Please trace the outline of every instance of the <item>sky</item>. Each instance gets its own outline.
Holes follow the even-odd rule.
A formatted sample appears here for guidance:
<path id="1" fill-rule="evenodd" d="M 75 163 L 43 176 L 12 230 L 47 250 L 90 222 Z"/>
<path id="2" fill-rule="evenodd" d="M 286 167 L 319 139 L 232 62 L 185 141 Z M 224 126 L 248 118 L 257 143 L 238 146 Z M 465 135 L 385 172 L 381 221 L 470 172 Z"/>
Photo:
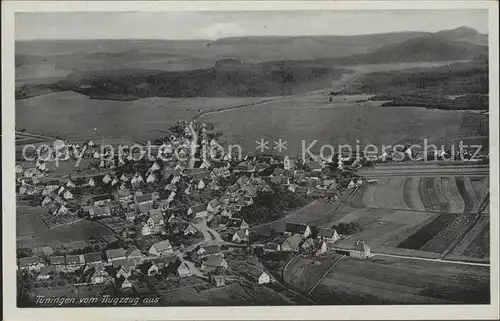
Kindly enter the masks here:
<path id="1" fill-rule="evenodd" d="M 419 11 L 415 10 L 381 11 L 308 11 L 193 11 L 161 12 L 74 12 L 16 13 L 15 22 L 15 40 L 58 39 L 216 39 L 225 37 L 274 35 L 283 36 L 312 35 L 344 35 L 367 34 L 403 31 L 422 31 L 435 32 L 440 30 L 457 28 L 464 25 L 475 29 L 482 33 L 488 33 L 488 14 L 486 10 L 435 10 Z"/>

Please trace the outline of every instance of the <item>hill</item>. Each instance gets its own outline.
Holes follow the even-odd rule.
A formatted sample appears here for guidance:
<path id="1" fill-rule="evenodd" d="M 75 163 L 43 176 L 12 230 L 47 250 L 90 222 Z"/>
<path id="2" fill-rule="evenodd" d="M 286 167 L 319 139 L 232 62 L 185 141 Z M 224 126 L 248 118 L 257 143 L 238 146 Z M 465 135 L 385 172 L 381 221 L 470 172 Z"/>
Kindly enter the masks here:
<path id="1" fill-rule="evenodd" d="M 487 60 L 479 59 L 468 62 L 461 62 L 437 68 L 418 68 L 398 71 L 376 72 L 363 75 L 344 92 L 352 94 L 359 93 L 373 94 L 372 100 L 389 100 L 384 106 L 418 106 L 441 109 L 465 109 L 488 110 L 488 95 L 489 91 L 488 64 Z"/>
<path id="2" fill-rule="evenodd" d="M 53 82 L 49 85 L 38 84 L 34 86 L 27 85 L 16 87 L 16 99 L 28 98 L 39 92 L 51 91 L 72 90 L 93 98 L 119 100 L 131 100 L 149 97 L 185 97 L 272 96 L 287 95 L 330 86 L 332 80 L 340 78 L 342 74 L 352 72 L 347 70 L 291 61 L 281 61 L 256 64 L 227 59 L 217 63 L 214 67 L 203 69 L 175 72 L 137 69 L 107 70 L 81 73 L 77 73 Z"/>
<path id="3" fill-rule="evenodd" d="M 352 55 L 348 57 L 320 59 L 322 62 L 337 65 L 379 64 L 381 63 L 404 62 L 421 62 L 472 60 L 475 57 L 487 54 L 488 50 L 487 46 L 477 44 L 463 40 L 479 35 L 476 31 L 474 34 L 465 31 L 460 28 L 439 33 L 430 34 L 419 37 L 409 39 L 399 43 L 386 45 L 378 49 L 368 53 Z"/>

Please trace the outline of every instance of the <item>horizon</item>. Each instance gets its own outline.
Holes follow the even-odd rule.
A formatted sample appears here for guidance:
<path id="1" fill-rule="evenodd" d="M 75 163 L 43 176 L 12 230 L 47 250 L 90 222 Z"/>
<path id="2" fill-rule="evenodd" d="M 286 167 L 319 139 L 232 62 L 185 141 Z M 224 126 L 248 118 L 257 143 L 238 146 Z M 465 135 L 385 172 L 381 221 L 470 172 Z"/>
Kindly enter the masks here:
<path id="1" fill-rule="evenodd" d="M 264 37 L 285 37 L 356 36 L 395 33 L 413 32 L 432 33 L 444 30 L 451 30 L 465 26 L 473 29 L 482 34 L 488 34 L 488 18 L 486 10 L 450 10 L 388 11 L 373 10 L 369 11 L 251 11 L 215 11 L 201 12 L 193 11 L 171 12 L 71 12 L 17 13 L 15 17 L 15 41 L 58 40 L 130 40 L 213 41 L 229 38 Z M 108 34 L 104 38 L 101 34 Z M 364 23 L 359 23 L 360 18 Z"/>
<path id="2" fill-rule="evenodd" d="M 431 34 L 443 31 L 448 31 L 463 28 L 467 28 L 472 29 L 480 35 L 488 35 L 488 33 L 482 33 L 477 30 L 466 25 L 462 25 L 451 29 L 445 29 L 434 32 L 415 30 L 409 30 L 389 32 L 384 32 L 360 34 L 343 35 L 339 34 L 308 34 L 286 35 L 266 34 L 268 35 L 253 35 L 231 36 L 223 37 L 214 39 L 204 38 L 174 39 L 176 38 L 115 38 L 111 39 L 107 38 L 91 38 L 85 39 L 63 38 L 54 39 L 52 38 L 28 39 L 16 40 L 14 42 L 48 41 L 123 41 L 127 40 L 132 41 L 190 41 L 194 42 L 199 41 L 216 41 L 226 39 L 253 38 L 284 38 L 317 37 L 350 37 L 374 35 L 394 34 L 403 33 L 422 33 Z"/>

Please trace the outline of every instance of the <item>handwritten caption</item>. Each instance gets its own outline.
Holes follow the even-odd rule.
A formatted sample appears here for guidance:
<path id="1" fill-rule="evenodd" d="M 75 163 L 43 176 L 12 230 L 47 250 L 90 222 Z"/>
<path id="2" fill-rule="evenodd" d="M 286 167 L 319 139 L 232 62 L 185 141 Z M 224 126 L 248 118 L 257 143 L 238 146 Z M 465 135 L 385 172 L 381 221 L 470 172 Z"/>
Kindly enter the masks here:
<path id="1" fill-rule="evenodd" d="M 110 295 L 104 295 L 100 297 L 56 297 L 36 296 L 36 304 L 43 305 L 56 305 L 60 306 L 67 305 L 86 305 L 90 304 L 101 305 L 139 305 L 137 304 L 146 305 L 159 304 L 159 297 L 148 297 L 144 298 L 134 297 L 114 297 Z"/>

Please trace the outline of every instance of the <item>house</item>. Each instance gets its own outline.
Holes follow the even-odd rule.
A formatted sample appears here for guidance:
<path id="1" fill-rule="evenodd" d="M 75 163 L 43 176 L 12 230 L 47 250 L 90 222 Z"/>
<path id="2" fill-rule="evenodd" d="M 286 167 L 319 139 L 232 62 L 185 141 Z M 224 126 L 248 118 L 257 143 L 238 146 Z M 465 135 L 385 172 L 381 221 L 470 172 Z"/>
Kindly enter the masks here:
<path id="1" fill-rule="evenodd" d="M 69 270 L 76 270 L 85 265 L 85 260 L 84 255 L 67 255 L 66 260 L 66 269 Z"/>
<path id="2" fill-rule="evenodd" d="M 66 261 L 64 256 L 50 256 L 49 259 L 49 265 L 52 266 L 58 270 L 66 269 L 65 268 Z"/>
<path id="3" fill-rule="evenodd" d="M 341 238 L 340 237 L 335 229 L 330 229 L 322 228 L 318 231 L 317 235 L 317 239 L 329 243 L 333 243 L 339 240 Z"/>
<path id="4" fill-rule="evenodd" d="M 195 188 L 200 190 L 205 188 L 206 184 L 205 183 L 202 179 L 195 179 L 193 182 L 193 183 L 195 187 Z"/>
<path id="5" fill-rule="evenodd" d="M 198 246 L 196 250 L 196 253 L 201 257 L 212 256 L 216 256 L 221 255 L 219 248 L 217 245 L 211 245 L 207 246 Z"/>
<path id="6" fill-rule="evenodd" d="M 249 237 L 249 234 L 248 229 L 241 229 L 239 230 L 233 234 L 232 241 L 232 242 L 239 243 L 245 242 L 248 241 Z"/>
<path id="7" fill-rule="evenodd" d="M 147 263 L 146 261 L 144 268 L 143 268 L 146 275 L 151 276 L 153 276 L 159 273 L 159 268 L 157 264 L 153 261 L 148 261 Z"/>
<path id="8" fill-rule="evenodd" d="M 223 258 L 219 256 L 208 256 L 204 262 L 202 263 L 201 268 L 203 271 L 208 272 L 213 271 L 217 269 L 227 269 L 228 267 L 227 261 Z"/>
<path id="9" fill-rule="evenodd" d="M 306 224 L 298 223 L 287 223 L 286 226 L 284 234 L 286 236 L 294 235 L 297 234 L 304 238 L 306 238 L 311 235 L 311 231 L 310 227 Z"/>
<path id="10" fill-rule="evenodd" d="M 48 196 L 44 196 L 46 197 L 42 200 L 41 205 L 43 207 L 44 207 L 51 203 L 52 201 L 52 199 Z"/>
<path id="11" fill-rule="evenodd" d="M 230 218 L 227 223 L 226 226 L 230 228 L 247 229 L 249 228 L 249 225 L 243 219 L 237 218 Z"/>
<path id="12" fill-rule="evenodd" d="M 315 245 L 314 240 L 311 238 L 306 239 L 302 244 L 301 247 L 303 249 L 313 249 Z"/>
<path id="13" fill-rule="evenodd" d="M 363 241 L 356 241 L 355 244 L 355 248 L 350 250 L 349 252 L 350 256 L 355 258 L 364 259 L 368 258 L 370 255 L 370 247 Z"/>
<path id="14" fill-rule="evenodd" d="M 219 200 L 218 199 L 214 199 L 210 201 L 207 206 L 207 211 L 210 213 L 216 213 L 220 211 L 221 204 Z"/>
<path id="15" fill-rule="evenodd" d="M 93 284 L 101 284 L 103 283 L 110 278 L 109 274 L 102 269 L 98 269 L 94 271 L 90 278 L 90 282 Z"/>
<path id="16" fill-rule="evenodd" d="M 180 262 L 176 270 L 178 276 L 180 277 L 184 277 L 192 275 L 192 273 L 188 266 L 186 262 Z"/>
<path id="17" fill-rule="evenodd" d="M 124 279 L 121 285 L 121 289 L 132 288 L 132 284 L 128 279 Z"/>
<path id="18" fill-rule="evenodd" d="M 287 156 L 285 156 L 283 162 L 284 169 L 288 171 L 288 170 L 292 170 L 295 166 L 295 163 Z"/>
<path id="19" fill-rule="evenodd" d="M 129 211 L 124 213 L 126 221 L 133 222 L 135 220 L 136 216 L 135 212 L 133 211 Z"/>
<path id="20" fill-rule="evenodd" d="M 205 204 L 200 204 L 192 206 L 188 209 L 187 214 L 189 216 L 193 216 L 196 218 L 205 216 L 208 214 L 207 209 L 207 205 Z"/>
<path id="21" fill-rule="evenodd" d="M 281 245 L 281 251 L 298 251 L 300 248 L 300 244 L 302 241 L 302 237 L 298 234 L 293 234 L 293 235 L 287 238 Z"/>
<path id="22" fill-rule="evenodd" d="M 156 181 L 156 178 L 154 174 L 152 173 L 150 173 L 147 178 L 146 181 L 148 183 L 152 183 Z"/>
<path id="23" fill-rule="evenodd" d="M 214 275 L 216 276 L 212 276 L 211 279 L 212 283 L 217 287 L 221 287 L 225 285 L 225 283 L 226 277 L 223 275 Z"/>
<path id="24" fill-rule="evenodd" d="M 28 257 L 22 258 L 18 260 L 18 269 L 21 270 L 39 270 L 46 265 L 40 261 L 40 258 L 35 256 L 31 256 L 33 257 Z"/>
<path id="25" fill-rule="evenodd" d="M 66 214 L 70 211 L 68 209 L 65 205 L 64 207 L 64 204 L 61 204 L 54 210 L 53 214 L 57 216 L 57 215 L 61 215 Z"/>
<path id="26" fill-rule="evenodd" d="M 117 249 L 111 249 L 106 251 L 106 256 L 108 263 L 112 263 L 114 261 L 118 260 L 122 260 L 126 259 L 126 256 L 125 251 L 123 248 L 119 248 Z"/>
<path id="27" fill-rule="evenodd" d="M 87 265 L 95 265 L 102 264 L 103 262 L 102 256 L 101 253 L 97 252 L 92 252 L 94 253 L 90 253 L 84 254 L 84 260 Z"/>
<path id="28" fill-rule="evenodd" d="M 317 247 L 317 251 L 316 254 L 319 255 L 326 253 L 328 251 L 328 247 L 327 242 L 323 241 L 319 241 L 319 243 Z"/>
<path id="29" fill-rule="evenodd" d="M 56 273 L 56 270 L 52 267 L 44 266 L 39 269 L 39 272 L 41 272 L 37 275 L 36 280 L 38 281 L 42 281 L 50 279 L 51 275 L 51 273 Z"/>
<path id="30" fill-rule="evenodd" d="M 136 248 L 132 246 L 125 251 L 126 259 L 130 264 L 134 266 L 139 264 L 143 262 L 144 258 L 144 255 Z"/>
<path id="31" fill-rule="evenodd" d="M 103 178 L 102 181 L 104 184 L 108 184 L 111 183 L 112 179 L 111 174 L 110 176 L 108 172 Z"/>
<path id="32" fill-rule="evenodd" d="M 150 203 L 146 202 L 146 203 L 139 204 L 137 207 L 138 213 L 140 215 L 145 215 L 149 213 L 153 208 L 153 207 L 152 203 Z"/>
<path id="33" fill-rule="evenodd" d="M 91 187 L 94 187 L 96 184 L 94 178 L 91 177 L 88 182 L 87 185 Z"/>
<path id="34" fill-rule="evenodd" d="M 133 201 L 134 196 L 131 194 L 129 189 L 120 189 L 116 191 L 115 196 L 116 201 L 121 202 L 128 202 Z"/>
<path id="35" fill-rule="evenodd" d="M 63 197 L 66 199 L 73 199 L 74 197 L 72 193 L 68 190 L 65 190 L 63 194 Z"/>
<path id="36" fill-rule="evenodd" d="M 322 166 L 320 162 L 316 161 L 310 161 L 312 162 L 307 162 L 305 165 L 308 170 L 311 171 L 316 172 L 320 172 L 322 170 Z"/>
<path id="37" fill-rule="evenodd" d="M 107 206 L 98 207 L 96 206 L 91 205 L 88 210 L 89 212 L 89 217 L 92 218 L 106 217 L 111 216 L 111 209 Z"/>
<path id="38" fill-rule="evenodd" d="M 110 201 L 111 203 L 111 196 L 107 194 L 103 194 L 92 197 L 91 203 L 95 205 L 93 206 L 105 206 L 109 204 Z"/>
<path id="39" fill-rule="evenodd" d="M 253 204 L 253 200 L 252 196 L 246 195 L 243 198 L 243 200 L 246 206 L 249 206 Z"/>
<path id="40" fill-rule="evenodd" d="M 149 212 L 150 216 L 147 221 L 147 224 L 151 226 L 152 227 L 160 225 L 164 225 L 164 221 L 163 214 L 160 209 L 151 209 Z"/>
<path id="41" fill-rule="evenodd" d="M 270 242 L 264 245 L 263 249 L 265 253 L 276 252 L 281 250 L 281 246 L 279 244 Z"/>
<path id="42" fill-rule="evenodd" d="M 177 190 L 177 186 L 175 184 L 171 183 L 169 183 L 169 184 L 165 186 L 164 190 L 170 191 L 172 192 L 176 192 Z"/>
<path id="43" fill-rule="evenodd" d="M 171 244 L 169 240 L 163 240 L 152 245 L 149 251 L 150 254 L 158 256 L 162 256 L 173 253 L 173 249 Z"/>
<path id="44" fill-rule="evenodd" d="M 249 264 L 249 269 L 248 267 L 247 273 L 252 281 L 253 281 L 260 285 L 263 284 L 267 284 L 271 281 L 270 277 L 267 273 L 260 269 L 254 266 L 250 265 Z"/>
<path id="45" fill-rule="evenodd" d="M 324 186 L 322 187 L 328 188 L 332 188 L 336 187 L 336 180 L 334 179 L 330 180 L 323 180 L 322 185 Z"/>
<path id="46" fill-rule="evenodd" d="M 156 192 L 152 192 L 154 193 L 150 193 L 142 195 L 136 195 L 136 203 L 140 204 L 139 205 L 148 203 L 151 204 L 159 198 L 159 194 Z"/>
<path id="47" fill-rule="evenodd" d="M 124 263 L 120 264 L 120 266 L 116 274 L 116 278 L 120 278 L 122 277 L 126 279 L 130 277 L 132 273 L 132 268 L 128 262 L 126 260 Z"/>
<path id="48" fill-rule="evenodd" d="M 219 215 L 221 216 L 215 216 L 209 221 L 207 225 L 211 228 L 214 229 L 218 229 L 226 225 L 229 219 L 229 216 Z"/>
<path id="49" fill-rule="evenodd" d="M 184 228 L 183 233 L 185 236 L 189 235 L 193 235 L 197 233 L 199 231 L 191 224 L 189 224 Z"/>

